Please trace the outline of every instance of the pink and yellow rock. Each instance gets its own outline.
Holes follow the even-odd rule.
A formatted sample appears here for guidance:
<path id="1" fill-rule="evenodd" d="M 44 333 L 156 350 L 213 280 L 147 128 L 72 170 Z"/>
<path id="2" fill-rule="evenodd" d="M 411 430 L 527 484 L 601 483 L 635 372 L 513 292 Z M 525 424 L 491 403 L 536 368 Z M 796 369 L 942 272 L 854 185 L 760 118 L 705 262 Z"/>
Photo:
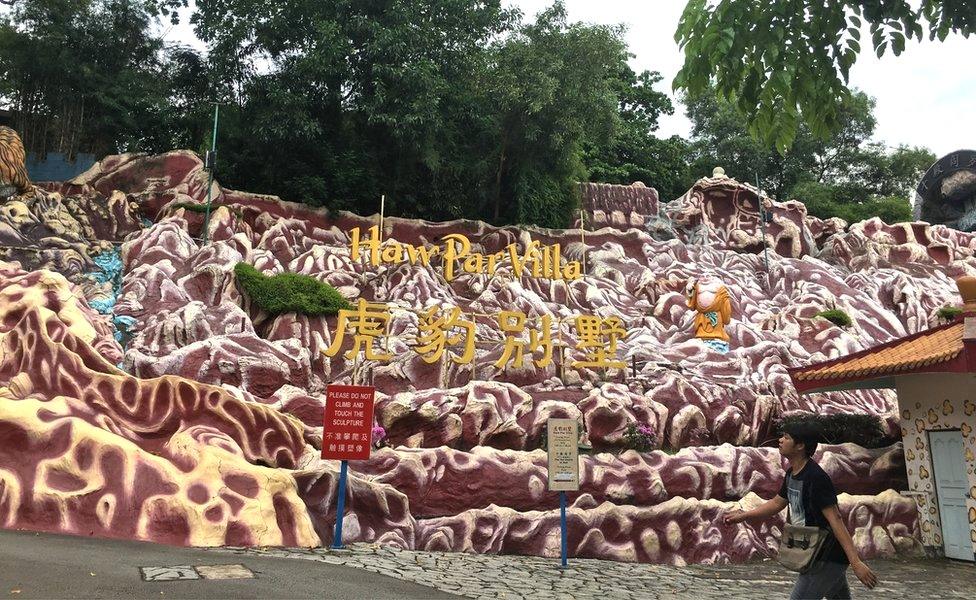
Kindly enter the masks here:
<path id="1" fill-rule="evenodd" d="M 447 282 L 436 265 L 365 265 L 350 258 L 348 231 L 377 224 L 375 218 L 325 211 L 214 185 L 212 220 L 177 205 L 205 201 L 208 180 L 197 155 L 181 151 L 155 156 L 111 156 L 73 182 L 47 185 L 32 203 L 8 204 L 0 214 L 0 233 L 40 248 L 16 266 L 0 263 L 0 517 L 5 526 L 193 544 L 311 545 L 331 542 L 338 464 L 318 459 L 325 384 L 364 379 L 378 386 L 376 414 L 391 446 L 350 467 L 345 541 L 376 541 L 410 548 L 551 555 L 558 550 L 556 496 L 546 491 L 542 432 L 547 417 L 575 417 L 593 454 L 581 459 L 583 486 L 571 509 L 571 555 L 675 563 L 739 560 L 768 555 L 782 524 L 781 516 L 752 526 L 724 527 L 718 516 L 735 502 L 755 503 L 778 487 L 782 461 L 767 444 L 777 419 L 792 411 L 875 414 L 896 432 L 892 391 L 844 392 L 798 397 L 785 368 L 862 349 L 926 327 L 956 292 L 948 274 L 976 273 L 976 237 L 922 224 L 844 223 L 809 218 L 801 202 L 770 202 L 771 278 L 765 283 L 756 191 L 729 178 L 706 179 L 667 207 L 678 237 L 665 243 L 630 225 L 657 203 L 651 192 L 627 190 L 627 219 L 608 213 L 606 229 L 580 232 L 492 226 L 470 220 L 442 223 L 386 218 L 383 239 L 413 245 L 436 244 L 448 233 L 464 233 L 479 253 L 559 243 L 567 260 L 586 260 L 587 276 L 564 283 L 518 276 L 504 263 L 497 277 L 469 273 Z M 247 262 L 266 274 L 295 271 L 328 282 L 348 297 L 415 307 L 456 306 L 476 316 L 480 339 L 474 364 L 426 363 L 411 349 L 418 319 L 409 311 L 396 311 L 390 322 L 390 362 L 360 364 L 320 352 L 332 344 L 337 318 L 266 314 L 236 288 L 235 263 Z M 824 448 L 819 460 L 845 493 L 841 507 L 860 549 L 870 556 L 918 551 L 914 506 L 893 491 L 906 485 L 901 445 L 875 451 L 841 444 Z M 628 368 L 610 381 L 600 369 L 495 368 L 504 344 L 490 315 L 513 308 L 537 317 L 567 318 L 582 312 L 621 319 L 630 333 L 618 346 Z M 114 313 L 136 320 L 136 334 L 122 353 L 107 320 L 88 308 L 82 283 L 92 252 L 85 237 L 125 239 L 121 249 L 126 274 Z M 643 424 L 676 453 L 625 451 L 627 426 Z M 844 330 L 813 316 L 827 303 L 845 308 L 856 324 Z M 730 344 L 721 357 L 700 343 L 702 339 Z M 580 359 L 572 339 L 567 339 L 564 364 Z M 63 237 L 35 239 L 39 223 Z M 697 281 L 691 303 L 684 292 L 688 280 Z M 702 226 L 708 227 L 707 244 L 695 242 Z M 140 215 L 159 221 L 144 229 Z M 205 227 L 211 243 L 198 241 Z"/>
<path id="2" fill-rule="evenodd" d="M 305 449 L 300 424 L 264 406 L 244 404 L 218 388 L 173 378 L 139 380 L 116 369 L 109 361 L 117 349 L 97 350 L 97 319 L 59 275 L 44 271 L 14 275 L 9 265 L 3 265 L 0 284 L 0 520 L 7 527 L 156 541 L 186 545 L 316 545 L 319 541 L 289 469 L 295 466 Z"/>

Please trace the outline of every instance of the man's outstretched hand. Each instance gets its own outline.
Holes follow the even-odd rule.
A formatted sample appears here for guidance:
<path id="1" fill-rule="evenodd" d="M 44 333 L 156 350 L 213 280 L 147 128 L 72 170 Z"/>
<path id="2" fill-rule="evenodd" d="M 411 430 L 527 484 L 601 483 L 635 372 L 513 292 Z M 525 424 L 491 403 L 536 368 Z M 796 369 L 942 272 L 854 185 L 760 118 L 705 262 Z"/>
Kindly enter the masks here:
<path id="1" fill-rule="evenodd" d="M 734 524 L 739 523 L 745 520 L 746 514 L 743 510 L 734 509 L 729 511 L 724 514 L 723 518 L 724 524 Z"/>
<path id="2" fill-rule="evenodd" d="M 877 585 L 878 579 L 875 573 L 864 563 L 860 561 L 852 564 L 852 569 L 857 577 L 867 588 L 872 589 Z"/>

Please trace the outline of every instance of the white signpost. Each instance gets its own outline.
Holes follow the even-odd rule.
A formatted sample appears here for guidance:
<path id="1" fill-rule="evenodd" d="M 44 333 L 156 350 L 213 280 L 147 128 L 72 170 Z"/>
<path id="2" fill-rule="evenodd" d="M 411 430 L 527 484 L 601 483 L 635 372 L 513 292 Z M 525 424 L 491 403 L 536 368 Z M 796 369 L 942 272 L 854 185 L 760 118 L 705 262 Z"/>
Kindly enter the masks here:
<path id="1" fill-rule="evenodd" d="M 559 491 L 560 496 L 561 554 L 561 567 L 567 567 L 567 544 L 566 491 L 575 491 L 579 490 L 578 431 L 578 423 L 575 419 L 551 418 L 547 421 L 548 468 L 548 477 L 549 491 Z"/>

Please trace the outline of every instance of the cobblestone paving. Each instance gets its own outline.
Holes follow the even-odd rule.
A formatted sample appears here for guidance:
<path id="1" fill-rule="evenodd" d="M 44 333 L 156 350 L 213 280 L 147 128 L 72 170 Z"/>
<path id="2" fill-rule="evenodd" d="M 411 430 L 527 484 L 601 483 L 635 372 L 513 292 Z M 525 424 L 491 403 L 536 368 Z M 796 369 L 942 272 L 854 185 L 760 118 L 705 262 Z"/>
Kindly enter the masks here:
<path id="1" fill-rule="evenodd" d="M 685 598 L 735 600 L 758 600 L 768 598 L 788 598 L 795 575 L 770 561 L 735 565 L 678 567 L 613 562 L 590 559 L 571 559 L 567 569 L 560 569 L 557 560 L 534 557 L 407 551 L 371 544 L 355 544 L 343 550 L 317 549 L 267 549 L 221 548 L 214 551 L 292 558 L 349 566 L 414 582 L 469 598 L 517 600 L 523 598 L 638 600 Z M 879 575 L 881 582 L 875 590 L 868 591 L 849 572 L 849 579 L 854 599 L 927 599 L 976 598 L 976 565 L 943 560 L 871 560 L 870 565 Z"/>

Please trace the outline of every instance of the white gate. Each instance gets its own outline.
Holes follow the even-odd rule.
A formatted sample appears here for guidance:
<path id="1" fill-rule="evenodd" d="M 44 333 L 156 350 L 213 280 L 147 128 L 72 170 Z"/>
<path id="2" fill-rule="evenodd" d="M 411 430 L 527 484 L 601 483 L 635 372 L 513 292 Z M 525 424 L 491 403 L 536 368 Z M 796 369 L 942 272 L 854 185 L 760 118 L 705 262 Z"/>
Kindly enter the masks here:
<path id="1" fill-rule="evenodd" d="M 970 537 L 970 525 L 968 521 L 965 497 L 969 486 L 965 465 L 962 434 L 958 431 L 930 431 L 929 434 L 942 528 L 945 556 L 951 558 L 970 561 L 974 561 L 974 552 Z"/>

